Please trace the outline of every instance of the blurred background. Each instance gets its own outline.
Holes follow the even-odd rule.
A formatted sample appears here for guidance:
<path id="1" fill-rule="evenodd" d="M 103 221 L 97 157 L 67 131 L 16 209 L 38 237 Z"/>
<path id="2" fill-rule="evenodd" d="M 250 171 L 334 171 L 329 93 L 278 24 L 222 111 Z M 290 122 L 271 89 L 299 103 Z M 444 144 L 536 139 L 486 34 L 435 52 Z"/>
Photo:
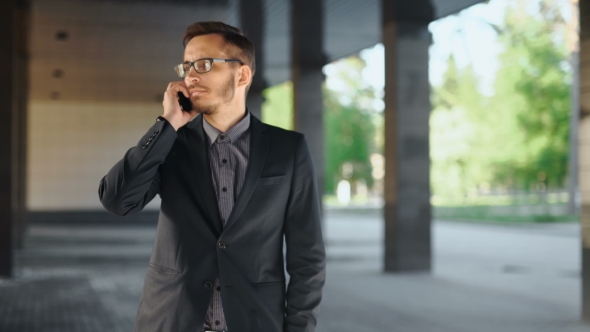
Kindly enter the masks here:
<path id="1" fill-rule="evenodd" d="M 257 47 L 257 72 L 247 100 L 250 111 L 268 124 L 303 132 L 308 139 L 323 199 L 328 274 L 317 331 L 590 331 L 590 66 L 590 3 L 584 0 L 215 0 L 8 0 L 0 3 L 0 104 L 0 125 L 0 180 L 0 331 L 131 331 L 157 224 L 158 196 L 141 213 L 125 217 L 112 216 L 101 207 L 97 192 L 100 179 L 142 136 L 162 112 L 163 92 L 169 82 L 179 80 L 171 67 L 182 61 L 182 33 L 192 22 L 216 19 L 241 28 Z"/>

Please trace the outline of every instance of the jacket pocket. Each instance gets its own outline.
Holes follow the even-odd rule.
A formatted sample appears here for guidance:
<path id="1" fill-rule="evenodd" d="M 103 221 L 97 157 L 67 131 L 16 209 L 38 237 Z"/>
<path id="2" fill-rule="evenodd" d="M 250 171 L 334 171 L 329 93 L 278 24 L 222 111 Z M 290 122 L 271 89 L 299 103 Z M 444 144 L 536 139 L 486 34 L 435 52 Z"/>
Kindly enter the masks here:
<path id="1" fill-rule="evenodd" d="M 151 264 L 148 264 L 148 268 L 155 272 L 164 274 L 175 275 L 179 275 L 181 271 L 177 271 L 177 270 L 153 264 L 149 263 Z"/>
<path id="2" fill-rule="evenodd" d="M 286 175 L 279 175 L 281 176 L 277 176 L 261 178 L 258 181 L 258 185 L 263 185 L 261 186 L 268 185 L 272 185 L 279 184 L 285 182 L 286 178 L 287 178 Z"/>

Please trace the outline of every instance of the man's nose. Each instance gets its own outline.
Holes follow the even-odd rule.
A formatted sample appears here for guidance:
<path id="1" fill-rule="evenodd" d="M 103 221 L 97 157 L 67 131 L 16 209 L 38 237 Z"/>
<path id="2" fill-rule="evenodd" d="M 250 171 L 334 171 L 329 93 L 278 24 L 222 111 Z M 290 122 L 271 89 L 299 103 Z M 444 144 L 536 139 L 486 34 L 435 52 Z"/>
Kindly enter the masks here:
<path id="1" fill-rule="evenodd" d="M 186 76 L 186 79 L 189 81 L 199 81 L 200 79 L 200 74 L 198 73 L 197 72 L 193 66 L 190 66 Z"/>

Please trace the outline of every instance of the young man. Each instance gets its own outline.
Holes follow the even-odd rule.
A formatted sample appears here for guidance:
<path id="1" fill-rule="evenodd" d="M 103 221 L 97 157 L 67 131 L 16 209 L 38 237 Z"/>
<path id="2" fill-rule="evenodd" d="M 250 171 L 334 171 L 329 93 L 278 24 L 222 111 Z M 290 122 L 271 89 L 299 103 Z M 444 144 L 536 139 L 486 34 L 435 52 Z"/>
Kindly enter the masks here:
<path id="1" fill-rule="evenodd" d="M 255 71 L 253 44 L 237 29 L 220 22 L 200 22 L 189 26 L 183 37 L 185 49 L 183 63 L 175 68 L 184 81 L 170 82 L 164 94 L 163 114 L 141 139 L 100 181 L 99 198 L 107 210 L 122 216 L 138 212 L 158 193 L 162 199 L 155 242 L 148 268 L 134 331 L 228 331 L 232 332 L 265 331 L 314 331 L 325 278 L 325 253 L 320 225 L 320 208 L 313 167 L 305 138 L 300 134 L 266 125 L 249 113 L 245 106 L 246 96 Z M 193 110 L 183 111 L 179 105 L 178 91 L 191 100 Z M 283 243 L 286 243 L 286 266 L 283 257 Z M 287 286 L 284 270 L 285 265 L 290 278 Z"/>

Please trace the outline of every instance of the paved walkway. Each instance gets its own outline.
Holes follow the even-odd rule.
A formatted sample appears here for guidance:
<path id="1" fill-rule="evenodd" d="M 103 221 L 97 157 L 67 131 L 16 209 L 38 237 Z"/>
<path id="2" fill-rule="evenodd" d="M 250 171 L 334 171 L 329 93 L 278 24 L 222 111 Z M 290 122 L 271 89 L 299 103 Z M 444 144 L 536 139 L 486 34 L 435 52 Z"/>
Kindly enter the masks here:
<path id="1" fill-rule="evenodd" d="M 433 244 L 434 260 L 432 273 L 385 274 L 381 272 L 382 225 L 378 213 L 346 213 L 329 211 L 325 227 L 328 257 L 328 277 L 317 332 L 380 331 L 411 332 L 492 332 L 562 332 L 590 331 L 590 326 L 579 323 L 580 303 L 580 255 L 579 226 L 574 224 L 506 226 L 445 222 L 435 222 L 433 228 Z M 0 281 L 0 332 L 131 331 L 154 235 L 155 227 L 127 226 L 34 226 L 30 229 L 25 248 L 17 254 L 17 278 Z"/>

